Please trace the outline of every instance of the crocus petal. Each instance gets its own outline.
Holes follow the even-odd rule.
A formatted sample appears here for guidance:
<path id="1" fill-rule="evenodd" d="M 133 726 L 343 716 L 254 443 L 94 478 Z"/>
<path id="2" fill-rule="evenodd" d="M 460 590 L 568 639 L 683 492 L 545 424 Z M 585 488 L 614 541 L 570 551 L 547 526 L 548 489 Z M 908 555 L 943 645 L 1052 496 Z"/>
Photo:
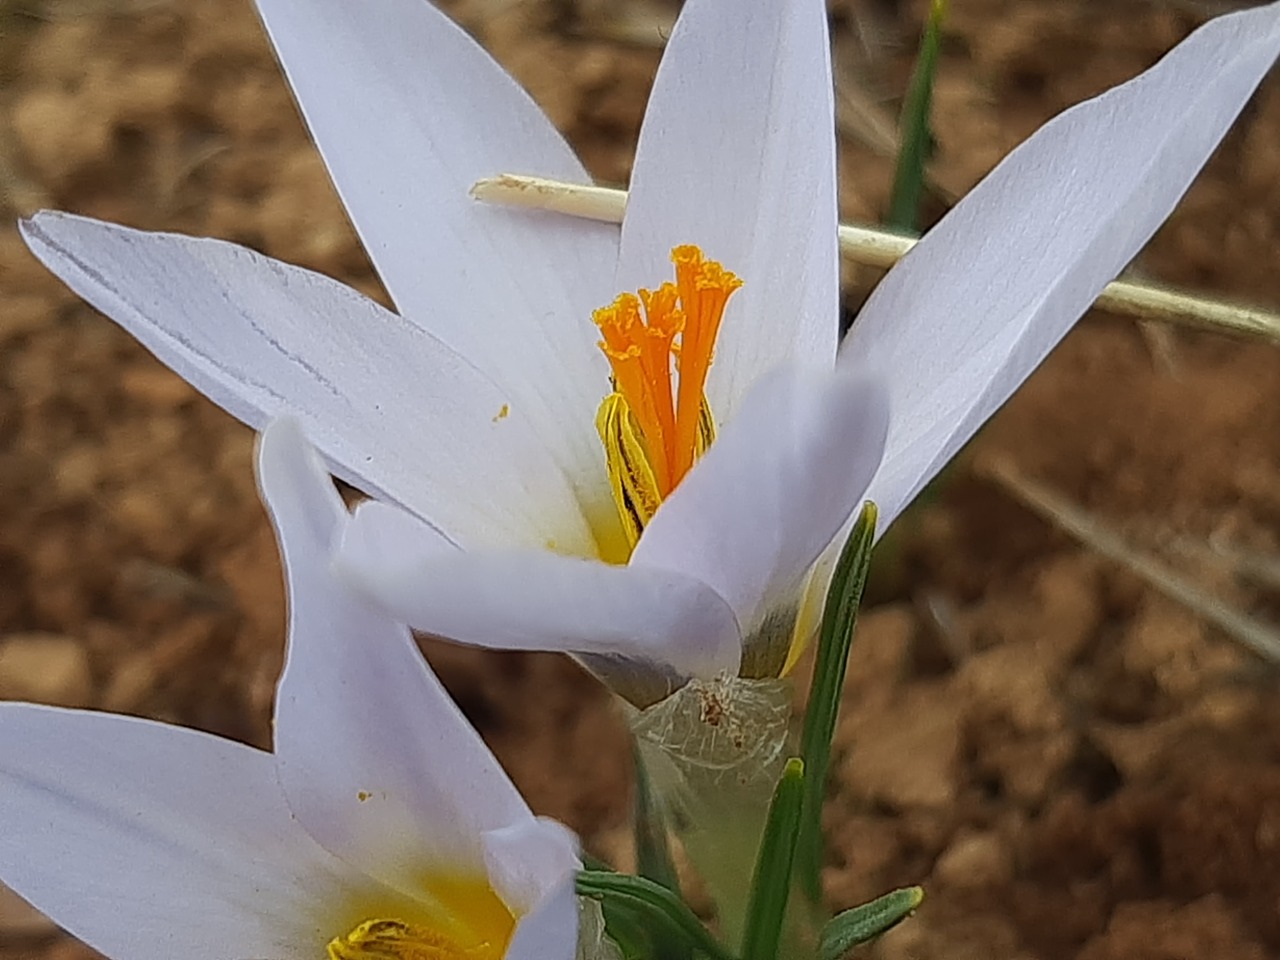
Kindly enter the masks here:
<path id="1" fill-rule="evenodd" d="M 725 670 L 737 670 L 740 642 L 737 622 L 727 604 L 707 584 L 675 571 L 609 565 L 542 551 L 465 552 L 443 546 L 436 535 L 396 508 L 371 501 L 360 506 L 346 532 L 337 557 L 338 569 L 395 616 L 420 630 L 461 643 L 501 649 L 560 651 L 609 657 L 618 656 L 673 668 L 685 676 L 712 677 Z"/>
<path id="2" fill-rule="evenodd" d="M 825 6 L 818 0 L 688 0 L 673 31 L 656 78 L 639 139 L 622 234 L 618 289 L 652 288 L 670 275 L 669 251 L 678 244 L 692 243 L 746 281 L 730 304 L 721 329 L 707 392 L 713 411 L 721 421 L 732 419 L 748 387 L 777 362 L 790 359 L 816 364 L 833 362 L 837 332 L 838 269 L 833 96 Z"/>
<path id="3" fill-rule="evenodd" d="M 310 960 L 324 956 L 326 942 L 359 920 L 342 914 L 358 903 L 380 903 L 389 910 L 413 908 L 409 902 L 346 869 L 300 830 L 281 794 L 270 755 L 202 733 L 134 718 L 7 703 L 0 710 L 0 879 L 79 938 L 108 956 L 133 960 L 227 960 L 231 958 Z"/>
<path id="4" fill-rule="evenodd" d="M 484 853 L 490 879 L 505 904 L 518 916 L 534 911 L 550 894 L 557 890 L 582 867 L 577 851 L 577 839 L 568 828 L 556 821 L 546 818 L 527 818 L 509 826 L 487 832 L 483 838 Z"/>
<path id="5" fill-rule="evenodd" d="M 745 634 L 749 635 L 779 600 L 792 601 L 806 571 L 850 516 L 880 462 L 888 419 L 884 389 L 878 379 L 859 372 L 817 370 L 790 364 L 771 373 L 750 393 L 740 413 L 655 514 L 633 553 L 632 566 L 673 570 L 708 584 L 733 607 Z"/>
<path id="6" fill-rule="evenodd" d="M 607 365 L 597 349 L 591 310 L 613 298 L 608 285 L 617 250 L 617 227 L 558 216 L 483 206 L 468 195 L 475 180 L 511 171 L 585 183 L 590 180 L 564 140 L 528 96 L 471 38 L 426 0 L 380 0 L 375 4 L 345 0 L 258 0 L 259 9 L 312 134 L 372 260 L 400 311 L 444 338 L 505 388 L 535 421 L 544 442 L 566 469 L 599 477 L 603 461 L 593 426 L 596 409 L 607 386 Z"/>
<path id="7" fill-rule="evenodd" d="M 330 479 L 294 421 L 274 422 L 260 439 L 259 479 L 284 555 L 290 598 L 289 648 L 277 700 L 275 723 L 276 752 L 281 784 L 300 822 L 322 846 L 364 872 L 410 893 L 422 889 L 425 871 L 486 876 L 481 833 L 518 824 L 533 825 L 533 816 L 496 761 L 426 665 L 406 628 L 374 610 L 332 573 L 330 557 L 349 516 Z"/>
<path id="8" fill-rule="evenodd" d="M 75 291 L 130 332 L 173 369 L 237 417 L 258 428 L 280 414 L 297 415 L 338 473 L 368 492 L 400 502 L 465 544 L 512 543 L 541 544 L 554 534 L 570 549 L 591 554 L 595 547 L 565 475 L 548 456 L 524 412 L 493 382 L 441 341 L 338 282 L 222 241 L 141 232 L 72 215 L 44 212 L 22 223 L 23 235 L 33 252 Z"/>
<path id="9" fill-rule="evenodd" d="M 893 412 L 884 467 L 868 495 L 880 505 L 883 529 L 1034 369 L 1108 283 L 1140 249 L 1173 208 L 1280 52 L 1280 6 L 1272 5 L 1214 19 L 1140 77 L 1059 115 L 1011 154 L 922 240 L 876 289 L 842 348 L 841 361 L 876 368 L 889 378 Z"/>
<path id="10" fill-rule="evenodd" d="M 571 960 L 576 954 L 579 923 L 578 905 L 571 877 L 532 912 L 520 918 L 505 955 L 505 960 Z"/>

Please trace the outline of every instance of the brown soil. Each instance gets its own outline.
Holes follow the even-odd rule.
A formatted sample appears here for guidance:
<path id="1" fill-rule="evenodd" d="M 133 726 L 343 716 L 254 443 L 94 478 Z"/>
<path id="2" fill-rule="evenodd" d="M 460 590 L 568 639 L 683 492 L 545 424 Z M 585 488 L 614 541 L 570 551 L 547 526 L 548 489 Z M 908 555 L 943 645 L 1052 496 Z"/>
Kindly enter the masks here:
<path id="1" fill-rule="evenodd" d="M 1280 708 L 1273 671 L 1192 615 L 1032 516 L 972 467 L 999 456 L 1145 542 L 1216 538 L 1275 557 L 1280 533 L 1280 350 L 1204 336 L 1152 333 L 1100 314 L 1086 320 L 962 458 L 935 496 L 905 521 L 856 644 L 829 808 L 831 905 L 846 906 L 901 883 L 924 883 L 929 897 L 918 915 L 872 948 L 886 958 L 1257 958 L 1280 955 Z M 282 638 L 282 601 L 275 549 L 251 479 L 252 437 L 44 274 L 9 227 L 0 230 L 0 696 L 99 707 L 173 720 L 264 745 Z M 0 205 L 7 220 L 46 204 L 144 226 L 227 237 L 379 291 L 299 123 L 246 0 L 0 0 Z M 1192 28 L 1197 14 L 1170 4 L 966 0 L 956 3 L 938 88 L 938 182 L 960 192 L 1050 114 L 1143 68 Z M 626 738 L 603 693 L 565 660 L 431 648 L 442 676 L 540 811 L 568 820 L 597 848 L 615 847 L 628 801 Z M 451 8 L 537 96 L 601 179 L 623 181 L 658 50 L 610 38 L 649 9 L 612 0 L 459 0 Z M 1280 305 L 1274 254 L 1280 247 L 1280 88 L 1266 87 L 1140 266 L 1149 276 Z M 840 68 L 873 104 L 902 89 L 921 5 L 843 0 L 834 8 Z M 846 214 L 871 221 L 886 207 L 890 163 L 851 138 L 842 157 Z M 89 952 L 17 912 L 0 896 L 0 959 L 74 960 Z M 1185 568 L 1240 608 L 1276 618 L 1278 599 L 1223 565 L 1198 559 Z M 873 278 L 849 272 L 855 299 Z"/>

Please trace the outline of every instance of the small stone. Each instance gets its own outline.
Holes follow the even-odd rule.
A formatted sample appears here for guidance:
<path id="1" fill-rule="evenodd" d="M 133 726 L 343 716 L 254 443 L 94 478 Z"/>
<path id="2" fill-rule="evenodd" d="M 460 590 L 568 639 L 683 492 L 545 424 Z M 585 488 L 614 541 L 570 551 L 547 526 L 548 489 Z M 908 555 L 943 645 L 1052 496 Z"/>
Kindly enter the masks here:
<path id="1" fill-rule="evenodd" d="M 19 700 L 70 707 L 82 707 L 89 704 L 92 693 L 92 677 L 86 652 L 76 640 L 59 634 L 43 633 L 10 634 L 0 644 L 0 699 Z"/>

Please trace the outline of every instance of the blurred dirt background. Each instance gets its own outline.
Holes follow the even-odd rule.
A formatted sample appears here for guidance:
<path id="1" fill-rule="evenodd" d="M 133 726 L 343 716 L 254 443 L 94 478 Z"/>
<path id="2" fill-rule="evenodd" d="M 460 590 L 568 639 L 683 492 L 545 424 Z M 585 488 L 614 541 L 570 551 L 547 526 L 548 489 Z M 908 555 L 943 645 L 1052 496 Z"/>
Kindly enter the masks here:
<path id="1" fill-rule="evenodd" d="M 1280 957 L 1280 700 L 1273 666 L 1025 509 L 982 467 L 999 460 L 1091 511 L 1102 525 L 1163 556 L 1239 612 L 1280 621 L 1280 348 L 1167 331 L 1095 314 L 1088 317 L 901 527 L 883 557 L 854 654 L 830 805 L 829 901 L 841 908 L 903 883 L 924 883 L 929 897 L 917 916 L 871 949 L 878 958 L 1157 960 Z M 0 697 L 106 708 L 188 724 L 263 745 L 282 644 L 283 607 L 276 553 L 251 477 L 252 436 L 44 274 L 9 225 L 0 227 Z M 6 222 L 46 205 L 154 228 L 226 237 L 344 279 L 377 296 L 380 291 L 300 123 L 247 0 L 0 0 L 0 209 Z M 958 195 L 1049 115 L 1146 67 L 1211 11 L 1207 5 L 1086 0 L 954 0 L 936 97 L 937 182 Z M 456 0 L 449 7 L 533 93 L 603 181 L 624 182 L 647 91 L 675 7 L 632 0 Z M 625 735 L 601 690 L 564 660 L 431 648 L 438 670 L 539 810 L 570 822 L 599 850 L 617 848 L 629 793 Z M 1280 307 L 1280 86 L 1268 83 L 1139 267 L 1150 277 Z M 832 8 L 841 108 L 844 214 L 874 222 L 886 207 L 892 166 L 885 155 L 925 4 L 892 0 L 838 0 Z M 76 960 L 93 954 L 0 893 L 0 959 Z M 876 276 L 850 268 L 849 303 L 855 307 Z"/>

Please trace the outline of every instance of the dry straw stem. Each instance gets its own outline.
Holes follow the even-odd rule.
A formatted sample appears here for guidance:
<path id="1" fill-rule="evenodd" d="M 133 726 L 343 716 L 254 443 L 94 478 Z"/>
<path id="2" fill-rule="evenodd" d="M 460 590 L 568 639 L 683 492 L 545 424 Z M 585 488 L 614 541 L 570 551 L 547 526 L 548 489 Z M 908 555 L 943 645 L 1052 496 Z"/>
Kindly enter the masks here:
<path id="1" fill-rule="evenodd" d="M 1097 519 L 1040 484 L 1019 474 L 1012 465 L 1004 460 L 980 464 L 979 471 L 1007 491 L 1021 503 L 1098 553 L 1130 570 L 1167 597 L 1185 606 L 1235 640 L 1273 663 L 1280 663 L 1280 630 L 1226 604 L 1196 584 L 1187 580 L 1152 557 L 1135 549 Z"/>
<path id="2" fill-rule="evenodd" d="M 1232 576 L 1250 581 L 1262 587 L 1270 589 L 1280 589 L 1280 557 L 1265 553 L 1240 548 L 1211 537 L 1207 543 L 1180 538 L 1172 545 L 1182 553 L 1195 559 L 1226 569 Z"/>
<path id="3" fill-rule="evenodd" d="M 1280 315 L 1260 308 L 1226 303 L 1173 289 L 1119 279 L 1107 286 L 1094 305 L 1116 314 L 1226 334 L 1256 337 L 1280 344 Z M 504 174 L 478 181 L 471 189 L 471 195 L 482 202 L 544 210 L 599 221 L 621 223 L 627 197 L 626 190 L 608 187 L 579 185 L 515 174 Z M 913 247 L 917 240 L 866 225 L 842 224 L 838 227 L 841 255 L 859 264 L 889 269 Z"/>

